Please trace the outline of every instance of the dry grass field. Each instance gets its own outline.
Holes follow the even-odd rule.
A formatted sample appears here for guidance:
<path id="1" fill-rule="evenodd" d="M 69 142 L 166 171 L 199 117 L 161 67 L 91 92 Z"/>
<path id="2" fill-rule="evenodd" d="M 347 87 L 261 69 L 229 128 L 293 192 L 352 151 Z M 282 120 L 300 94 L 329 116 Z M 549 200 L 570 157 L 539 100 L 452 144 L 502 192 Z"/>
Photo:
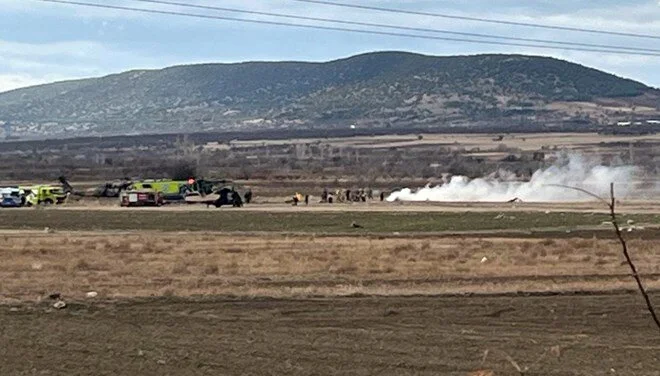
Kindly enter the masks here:
<path id="1" fill-rule="evenodd" d="M 84 208 L 0 211 L 0 348 L 0 375 L 220 375 L 375 375 L 438 375 L 463 376 L 523 375 L 548 376 L 612 374 L 658 376 L 660 342 L 610 231 L 601 222 L 607 217 L 583 207 L 583 211 L 496 211 L 479 207 L 466 211 L 360 210 L 285 208 L 269 211 L 267 206 L 246 211 L 174 208 L 138 210 Z M 631 212 L 621 218 L 646 228 L 626 233 L 633 256 L 648 287 L 660 289 L 660 249 L 657 212 L 636 215 Z M 60 311 L 53 307 L 49 294 L 59 293 L 68 306 Z M 349 223 L 356 220 L 367 228 L 350 229 Z"/>
<path id="2" fill-rule="evenodd" d="M 555 292 L 628 290 L 634 288 L 616 242 L 610 240 L 570 238 L 558 239 L 475 238 L 471 237 L 447 238 L 436 237 L 408 238 L 295 235 L 231 235 L 212 233 L 59 233 L 51 234 L 15 233 L 0 236 L 3 260 L 0 266 L 0 288 L 4 301 L 36 301 L 55 291 L 70 299 L 83 299 L 87 291 L 98 291 L 103 298 L 160 296 L 230 295 L 235 296 L 298 297 L 364 295 L 433 295 L 467 293 Z M 629 243 L 650 287 L 660 287 L 660 243 L 654 240 L 635 239 Z"/>
<path id="3" fill-rule="evenodd" d="M 1 263 L 0 268 L 0 348 L 0 375 L 201 375 L 311 375 L 425 375 L 480 376 L 508 375 L 545 376 L 620 375 L 658 376 L 660 342 L 614 240 L 594 238 L 480 238 L 473 236 L 448 237 L 338 236 L 180 232 L 44 232 L 13 230 L 0 234 Z M 628 242 L 648 287 L 660 289 L 660 242 L 638 238 Z M 54 310 L 49 294 L 59 292 L 67 303 L 66 309 Z M 91 290 L 99 293 L 94 299 L 85 296 Z"/>

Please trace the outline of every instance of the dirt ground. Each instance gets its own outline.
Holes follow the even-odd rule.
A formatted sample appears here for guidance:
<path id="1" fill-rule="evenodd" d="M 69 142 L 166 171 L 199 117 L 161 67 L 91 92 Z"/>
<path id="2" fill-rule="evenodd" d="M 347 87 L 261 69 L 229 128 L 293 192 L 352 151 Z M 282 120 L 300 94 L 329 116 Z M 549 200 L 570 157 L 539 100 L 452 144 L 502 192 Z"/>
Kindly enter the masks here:
<path id="1" fill-rule="evenodd" d="M 197 300 L 168 298 L 71 304 L 67 309 L 54 311 L 44 304 L 0 307 L 0 375 L 387 375 L 535 375 L 539 376 L 592 375 L 660 375 L 660 339 L 638 295 L 631 294 L 614 295 L 455 297 L 359 297 L 289 300 L 257 299 L 239 300 L 220 298 Z"/>

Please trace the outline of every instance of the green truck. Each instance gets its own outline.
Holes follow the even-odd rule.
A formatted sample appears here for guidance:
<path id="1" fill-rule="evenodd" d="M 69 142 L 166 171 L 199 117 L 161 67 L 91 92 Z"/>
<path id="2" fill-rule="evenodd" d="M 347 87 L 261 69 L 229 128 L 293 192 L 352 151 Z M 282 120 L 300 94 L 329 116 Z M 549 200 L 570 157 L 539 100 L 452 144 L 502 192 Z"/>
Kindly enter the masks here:
<path id="1" fill-rule="evenodd" d="M 44 185 L 36 185 L 38 186 L 20 187 L 25 193 L 25 205 L 29 206 L 46 205 L 61 204 L 65 202 L 68 196 L 60 186 Z"/>
<path id="2" fill-rule="evenodd" d="M 141 191 L 152 191 L 160 193 L 165 202 L 183 202 L 188 194 L 194 194 L 203 195 L 210 194 L 222 186 L 229 182 L 226 180 L 221 180 L 213 181 L 201 179 L 196 180 L 192 178 L 186 181 L 182 180 L 156 179 L 142 180 L 132 183 L 128 190 Z"/>
<path id="3" fill-rule="evenodd" d="M 164 201 L 168 202 L 179 201 L 183 201 L 186 194 L 192 190 L 188 181 L 184 181 L 163 179 L 158 180 L 152 179 L 134 182 L 128 190 L 141 191 L 147 191 L 151 190 L 160 193 Z"/>

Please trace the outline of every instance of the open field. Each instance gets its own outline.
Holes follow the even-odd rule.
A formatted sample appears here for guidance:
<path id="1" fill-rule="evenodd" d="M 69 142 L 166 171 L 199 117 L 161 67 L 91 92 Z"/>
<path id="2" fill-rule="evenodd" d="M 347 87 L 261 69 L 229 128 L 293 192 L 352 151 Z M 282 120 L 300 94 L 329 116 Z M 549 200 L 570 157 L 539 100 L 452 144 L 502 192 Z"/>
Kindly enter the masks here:
<path id="1" fill-rule="evenodd" d="M 522 375 L 513 365 L 530 368 L 525 376 L 602 375 L 660 376 L 660 340 L 612 234 L 605 207 L 596 203 L 392 203 L 318 204 L 322 188 L 371 188 L 388 192 L 397 187 L 418 187 L 440 181 L 442 172 L 477 177 L 505 168 L 522 178 L 552 163 L 552 152 L 565 149 L 602 157 L 606 160 L 638 163 L 650 196 L 620 197 L 619 217 L 634 260 L 657 306 L 660 302 L 660 205 L 656 199 L 660 137 L 557 134 L 474 135 L 418 134 L 397 136 L 308 137 L 283 141 L 163 137 L 98 139 L 41 143 L 0 144 L 0 162 L 13 168 L 0 171 L 0 179 L 6 183 L 51 181 L 64 174 L 77 189 L 89 189 L 109 178 L 171 176 L 165 166 L 180 161 L 193 163 L 200 176 L 236 179 L 241 190 L 252 188 L 256 202 L 240 209 L 182 205 L 135 209 L 119 208 L 116 199 L 101 200 L 87 197 L 55 207 L 0 210 L 0 375 L 194 375 L 312 375 L 424 375 L 481 376 Z M 296 192 L 313 195 L 311 205 L 293 207 L 282 202 Z M 67 303 L 66 309 L 55 310 L 48 295 L 58 291 Z M 537 151 L 548 155 L 537 161 Z"/>
<path id="2" fill-rule="evenodd" d="M 16 232 L 0 234 L 3 262 L 0 266 L 0 289 L 4 301 L 35 301 L 54 291 L 62 292 L 67 298 L 83 299 L 87 291 L 97 291 L 104 297 L 225 295 L 285 297 L 338 296 L 357 294 L 378 295 L 429 295 L 463 293 L 547 292 L 628 290 L 634 288 L 627 266 L 623 264 L 618 243 L 608 239 L 566 239 L 476 238 L 472 236 L 445 238 L 436 236 L 401 238 L 382 236 L 332 236 L 264 234 L 258 236 L 235 234 L 199 233 L 65 232 L 52 234 Z M 660 289 L 660 244 L 657 240 L 632 239 L 630 246 L 649 286 Z"/>
<path id="3" fill-rule="evenodd" d="M 440 235 L 462 235 L 532 237 L 612 237 L 608 215 L 600 212 L 502 211 L 407 211 L 317 210 L 287 206 L 279 210 L 208 209 L 201 207 L 178 206 L 168 210 L 161 208 L 129 209 L 117 208 L 107 208 L 103 210 L 85 208 L 69 209 L 63 208 L 0 210 L 0 230 L 41 230 L 48 228 L 53 231 L 177 231 L 238 232 L 255 234 L 268 233 L 335 235 L 356 235 L 383 234 L 399 236 Z M 643 214 L 621 214 L 621 225 L 627 229 L 629 220 L 636 228 L 631 230 L 630 237 L 651 239 L 660 237 L 660 213 Z M 353 223 L 360 224 L 360 228 L 351 227 Z"/>
<path id="4" fill-rule="evenodd" d="M 17 305 L 13 311 L 0 306 L 1 337 L 0 374 L 7 375 L 240 375 L 444 375 L 451 376 L 520 375 L 510 361 L 529 369 L 526 376 L 568 376 L 601 375 L 660 376 L 660 340 L 638 296 L 633 294 L 602 295 L 500 297 L 357 297 L 324 299 L 188 299 L 162 298 L 158 299 L 86 302 L 73 304 L 66 310 L 54 311 L 44 304 Z M 495 373 L 474 373 L 477 369 Z"/>
<path id="5" fill-rule="evenodd" d="M 556 147 L 560 149 L 577 150 L 588 153 L 595 153 L 606 150 L 606 144 L 627 143 L 660 143 L 660 134 L 642 135 L 603 135 L 595 133 L 518 133 L 510 134 L 503 132 L 490 134 L 437 134 L 401 135 L 366 136 L 334 138 L 302 139 L 233 141 L 232 145 L 238 148 L 247 148 L 268 145 L 310 144 L 323 142 L 336 147 L 353 147 L 357 149 L 390 148 L 402 148 L 420 146 L 447 146 L 462 147 L 468 150 L 474 149 L 487 150 L 493 148 L 494 142 L 494 135 L 503 135 L 502 140 L 496 142 L 496 146 L 504 144 L 508 147 L 516 148 L 525 151 L 533 151 Z"/>
<path id="6" fill-rule="evenodd" d="M 512 363 L 531 369 L 524 375 L 660 375 L 658 353 L 660 343 L 611 232 L 606 214 L 593 212 L 586 203 L 572 211 L 558 211 L 539 206 L 530 211 L 484 209 L 485 203 L 468 210 L 422 211 L 416 205 L 400 211 L 335 209 L 256 206 L 248 210 L 177 207 L 136 210 L 88 207 L 0 210 L 0 348 L 0 375 L 52 374 L 215 375 L 219 374 L 292 375 L 493 375 L 473 371 L 493 371 L 495 375 L 519 375 Z M 647 286 L 655 291 L 660 290 L 660 214 L 636 214 L 632 211 L 620 218 L 646 228 L 624 233 Z M 48 294 L 59 292 L 69 306 L 55 311 Z M 98 291 L 98 298 L 86 298 L 88 291 Z M 351 228 L 353 220 L 365 228 Z"/>

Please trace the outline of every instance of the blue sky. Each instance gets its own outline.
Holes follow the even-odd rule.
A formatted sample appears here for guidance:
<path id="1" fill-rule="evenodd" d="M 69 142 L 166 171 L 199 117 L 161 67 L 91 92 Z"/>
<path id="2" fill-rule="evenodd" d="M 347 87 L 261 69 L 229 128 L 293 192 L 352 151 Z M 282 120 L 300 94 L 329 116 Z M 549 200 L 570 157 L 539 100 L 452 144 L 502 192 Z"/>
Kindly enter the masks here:
<path id="1" fill-rule="evenodd" d="M 324 61 L 376 50 L 402 50 L 438 55 L 489 53 L 520 53 L 552 56 L 576 62 L 660 87 L 660 56 L 637 56 L 484 45 L 300 29 L 160 15 L 152 15 L 51 4 L 33 0 L 0 0 L 0 92 L 20 87 L 66 79 L 98 76 L 132 69 L 157 68 L 173 65 L 206 62 L 234 62 L 252 60 L 293 60 Z M 589 0 L 488 0 L 461 1 L 457 0 L 343 0 L 350 3 L 432 12 L 618 31 L 660 35 L 660 0 L 593 1 Z M 286 0 L 179 0 L 189 3 L 351 20 L 460 31 L 591 43 L 633 46 L 660 49 L 660 40 L 628 38 L 516 27 L 446 19 L 353 10 Z M 78 0 L 88 2 L 211 14 L 211 12 L 169 6 L 140 4 L 130 0 Z M 236 15 L 216 12 L 221 15 L 262 19 L 266 17 Z"/>

